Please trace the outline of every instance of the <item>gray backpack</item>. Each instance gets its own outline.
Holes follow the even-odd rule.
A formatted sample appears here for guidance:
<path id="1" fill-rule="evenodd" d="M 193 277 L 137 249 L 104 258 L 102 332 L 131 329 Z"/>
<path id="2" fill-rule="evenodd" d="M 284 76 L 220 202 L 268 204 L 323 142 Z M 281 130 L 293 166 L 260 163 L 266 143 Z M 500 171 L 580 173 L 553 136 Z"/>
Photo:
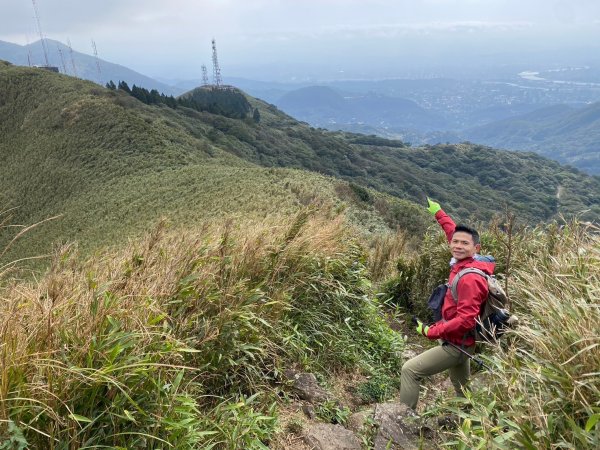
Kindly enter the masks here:
<path id="1" fill-rule="evenodd" d="M 452 297 L 456 304 L 458 301 L 458 282 L 465 274 L 474 273 L 486 278 L 488 289 L 488 295 L 486 299 L 482 304 L 474 332 L 476 341 L 481 342 L 496 342 L 499 337 L 506 331 L 510 315 L 506 308 L 508 301 L 508 297 L 495 276 L 487 274 L 481 270 L 476 268 L 465 268 L 458 273 L 454 278 L 450 287 Z"/>

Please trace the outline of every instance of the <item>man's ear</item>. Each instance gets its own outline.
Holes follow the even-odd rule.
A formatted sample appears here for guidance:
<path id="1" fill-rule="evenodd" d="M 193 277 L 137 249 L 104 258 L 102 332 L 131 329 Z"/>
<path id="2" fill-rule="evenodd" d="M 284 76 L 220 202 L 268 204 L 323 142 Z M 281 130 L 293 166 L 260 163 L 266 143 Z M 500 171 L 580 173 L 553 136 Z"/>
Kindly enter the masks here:
<path id="1" fill-rule="evenodd" d="M 480 244 L 476 244 L 475 247 L 476 252 L 479 253 L 481 248 L 481 245 Z"/>

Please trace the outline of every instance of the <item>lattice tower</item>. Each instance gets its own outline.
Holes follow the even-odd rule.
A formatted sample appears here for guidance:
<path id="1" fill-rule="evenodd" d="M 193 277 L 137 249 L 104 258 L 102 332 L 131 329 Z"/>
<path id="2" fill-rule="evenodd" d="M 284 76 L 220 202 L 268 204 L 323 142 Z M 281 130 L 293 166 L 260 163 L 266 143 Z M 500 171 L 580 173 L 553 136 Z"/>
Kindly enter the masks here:
<path id="1" fill-rule="evenodd" d="M 94 40 L 92 38 L 92 45 L 98 74 L 98 81 L 101 85 L 102 82 L 101 69 L 99 60 L 98 55 L 96 44 Z"/>
<path id="2" fill-rule="evenodd" d="M 65 73 L 66 75 L 67 71 L 64 56 L 62 50 L 57 43 L 57 48 L 59 55 L 63 71 L 63 73 Z"/>
<path id="3" fill-rule="evenodd" d="M 218 87 L 220 87 L 222 83 L 221 75 L 217 54 L 216 41 L 213 37 L 212 42 L 212 49 L 213 71 L 213 78 L 214 84 Z"/>
<path id="4" fill-rule="evenodd" d="M 73 71 L 74 76 L 77 77 L 78 77 L 76 66 L 75 62 L 72 48 L 70 39 L 68 37 L 67 42 L 67 43 L 69 50 L 70 59 Z"/>
<path id="5" fill-rule="evenodd" d="M 202 65 L 201 67 L 202 71 L 202 86 L 208 86 L 209 84 L 207 69 L 206 65 Z"/>
<path id="6" fill-rule="evenodd" d="M 48 57 L 48 53 L 45 41 L 41 27 L 41 23 L 39 18 L 39 14 L 36 2 L 35 0 L 32 0 L 35 15 L 38 31 L 40 38 L 44 55 L 45 61 L 45 65 L 50 66 Z"/>

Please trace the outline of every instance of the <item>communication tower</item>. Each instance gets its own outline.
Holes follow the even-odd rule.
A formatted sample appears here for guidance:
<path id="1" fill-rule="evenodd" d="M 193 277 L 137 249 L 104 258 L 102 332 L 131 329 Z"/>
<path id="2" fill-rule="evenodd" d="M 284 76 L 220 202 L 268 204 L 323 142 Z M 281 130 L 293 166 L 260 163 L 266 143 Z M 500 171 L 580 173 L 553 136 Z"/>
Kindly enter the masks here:
<path id="1" fill-rule="evenodd" d="M 64 56 L 62 50 L 58 44 L 57 42 L 57 48 L 62 66 L 63 72 L 63 73 L 67 74 L 67 71 Z"/>
<path id="2" fill-rule="evenodd" d="M 95 41 L 92 38 L 92 45 L 98 74 L 98 81 L 101 85 L 102 79 L 100 63 L 99 61 L 97 49 Z"/>
<path id="3" fill-rule="evenodd" d="M 218 88 L 221 86 L 222 82 L 220 69 L 218 61 L 216 45 L 216 41 L 213 37 L 212 42 L 212 49 L 213 71 L 213 77 L 214 85 Z"/>
<path id="4" fill-rule="evenodd" d="M 40 38 L 43 51 L 45 60 L 45 66 L 48 67 L 50 66 L 48 58 L 48 53 L 41 27 L 41 23 L 39 18 L 39 14 L 36 2 L 35 0 L 32 0 L 37 26 L 38 31 Z"/>
<path id="5" fill-rule="evenodd" d="M 208 86 L 209 84 L 209 83 L 206 64 L 205 66 L 204 63 L 201 67 L 202 71 L 202 86 Z"/>
<path id="6" fill-rule="evenodd" d="M 74 76 L 78 78 L 76 66 L 75 64 L 73 52 L 70 39 L 68 37 L 67 41 L 71 63 L 73 71 Z"/>
<path id="7" fill-rule="evenodd" d="M 32 67 L 32 62 L 30 45 L 29 36 L 30 35 L 26 34 L 27 52 L 28 66 L 31 67 Z"/>

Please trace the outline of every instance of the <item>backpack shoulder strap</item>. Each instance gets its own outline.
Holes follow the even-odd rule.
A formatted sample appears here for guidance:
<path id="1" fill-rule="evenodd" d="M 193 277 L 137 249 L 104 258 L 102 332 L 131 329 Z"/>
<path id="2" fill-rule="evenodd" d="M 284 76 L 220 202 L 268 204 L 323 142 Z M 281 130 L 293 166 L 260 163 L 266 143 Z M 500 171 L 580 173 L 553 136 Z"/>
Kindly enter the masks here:
<path id="1" fill-rule="evenodd" d="M 450 286 L 452 298 L 456 304 L 458 301 L 458 296 L 457 287 L 458 283 L 463 276 L 470 273 L 475 273 L 488 279 L 488 275 L 481 270 L 476 268 L 470 267 L 471 268 L 466 268 L 458 272 L 458 273 L 454 278 Z"/>

